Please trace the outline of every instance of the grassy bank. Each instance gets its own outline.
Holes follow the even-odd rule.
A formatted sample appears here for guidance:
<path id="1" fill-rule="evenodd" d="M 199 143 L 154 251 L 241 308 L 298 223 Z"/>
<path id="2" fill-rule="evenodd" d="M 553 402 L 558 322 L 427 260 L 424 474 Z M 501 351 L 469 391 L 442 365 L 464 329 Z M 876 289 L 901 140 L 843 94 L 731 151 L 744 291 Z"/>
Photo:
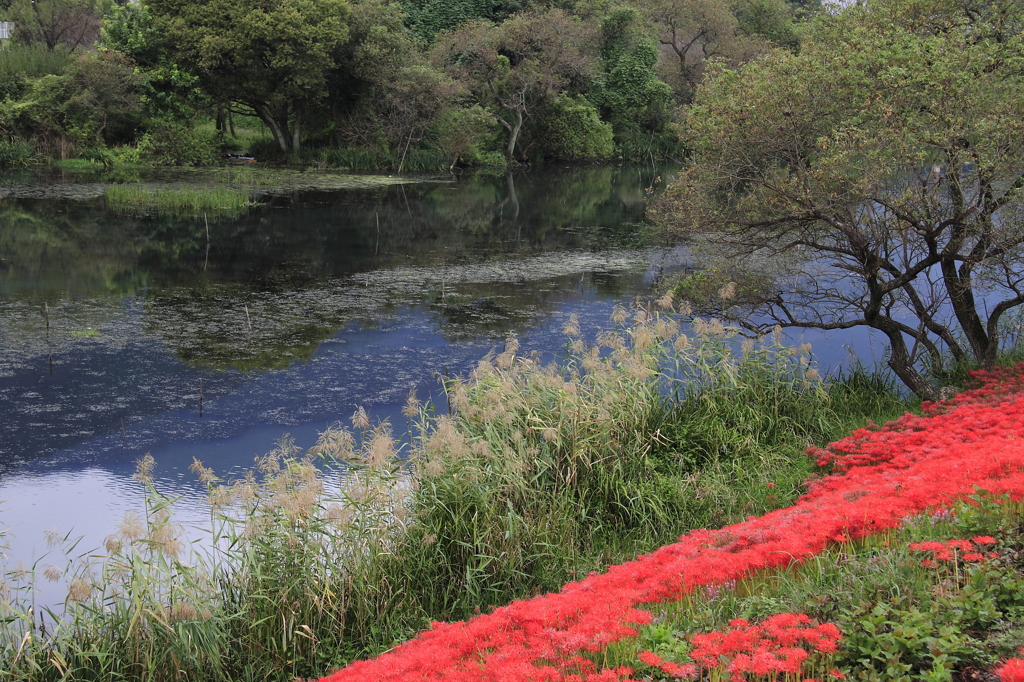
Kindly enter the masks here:
<path id="1" fill-rule="evenodd" d="M 627 324 L 627 311 L 616 311 L 615 330 L 588 341 L 568 322 L 566 359 L 549 367 L 520 354 L 512 338 L 501 353 L 483 360 L 471 377 L 447 384 L 452 413 L 443 415 L 409 397 L 407 439 L 361 411 L 353 415 L 353 429 L 332 428 L 305 454 L 286 440 L 246 477 L 226 483 L 196 462 L 195 470 L 210 488 L 209 552 L 190 553 L 172 519 L 173 503 L 151 487 L 151 461 L 143 461 L 138 479 L 150 488 L 146 518 L 127 518 L 101 552 L 82 552 L 64 567 L 45 569 L 70 585 L 65 613 L 41 614 L 32 609 L 27 585 L 34 576 L 9 573 L 0 621 L 4 655 L 0 668 L 8 679 L 279 680 L 318 676 L 355 657 L 381 652 L 435 621 L 460 619 L 518 598 L 559 588 L 564 582 L 659 546 L 693 527 L 714 527 L 793 503 L 813 465 L 803 450 L 829 442 L 871 418 L 881 422 L 905 409 L 892 390 L 861 375 L 825 384 L 810 363 L 809 348 L 787 348 L 778 337 L 744 342 L 716 323 L 700 323 L 688 339 L 672 314 L 637 310 Z M 338 480 L 324 480 L 323 461 L 344 462 L 346 473 Z"/>
<path id="2" fill-rule="evenodd" d="M 683 601 L 665 603 L 652 610 L 651 622 L 635 640 L 615 646 L 606 655 L 610 665 L 630 664 L 657 680 L 678 679 L 666 673 L 676 666 L 698 666 L 709 681 L 723 680 L 740 671 L 750 679 L 774 679 L 778 672 L 823 679 L 947 681 L 982 677 L 1024 647 L 1024 572 L 1021 504 L 1005 497 L 980 494 L 943 510 L 907 518 L 900 528 L 830 549 L 790 569 L 759 574 L 693 592 Z M 818 623 L 831 623 L 839 636 L 835 646 L 801 646 L 808 658 L 785 652 L 776 632 L 750 638 L 759 623 L 770 625 L 780 614 L 810 630 Z M 752 659 L 758 647 L 765 651 L 759 664 Z"/>

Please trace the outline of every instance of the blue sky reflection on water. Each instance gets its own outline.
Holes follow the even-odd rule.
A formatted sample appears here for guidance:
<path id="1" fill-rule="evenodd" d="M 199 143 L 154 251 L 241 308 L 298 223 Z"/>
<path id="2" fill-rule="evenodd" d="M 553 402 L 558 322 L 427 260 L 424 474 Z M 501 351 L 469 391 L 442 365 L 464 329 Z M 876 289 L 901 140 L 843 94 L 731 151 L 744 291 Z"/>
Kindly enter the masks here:
<path id="1" fill-rule="evenodd" d="M 21 445 L 9 440 L 18 431 L 8 424 L 3 445 L 12 460 L 0 485 L 1 519 L 11 530 L 9 556 L 29 564 L 47 551 L 43 532 L 51 530 L 85 536 L 79 548 L 99 547 L 127 511 L 142 509 L 143 489 L 132 477 L 137 459 L 148 452 L 157 460 L 156 486 L 167 495 L 184 497 L 176 507 L 179 522 L 202 525 L 206 518 L 201 488 L 188 468 L 195 456 L 224 478 L 240 474 L 287 432 L 301 448 L 312 446 L 319 432 L 335 421 L 345 422 L 359 405 L 367 407 L 373 419 L 388 419 L 401 431 L 406 420 L 399 412 L 410 389 L 443 402 L 436 373 L 464 374 L 491 349 L 501 350 L 501 339 L 486 337 L 453 342 L 442 333 L 443 321 L 425 307 L 410 306 L 397 309 L 369 329 L 354 322 L 324 341 L 308 360 L 297 360 L 281 369 L 244 373 L 234 369 L 211 371 L 186 366 L 141 332 L 137 341 L 102 349 L 105 329 L 56 355 L 51 376 L 46 357 L 36 357 L 18 371 L 33 374 L 36 384 L 18 376 L 18 392 L 0 388 L 0 399 L 21 405 L 48 401 L 60 409 L 20 417 Z M 607 326 L 615 302 L 628 303 L 650 280 L 648 257 L 642 254 L 626 273 L 606 273 L 631 279 L 628 295 L 600 295 L 592 285 L 562 291 L 562 300 L 550 308 L 543 319 L 520 335 L 524 351 L 558 352 L 564 343 L 560 329 L 570 313 L 577 313 L 591 330 Z M 120 419 L 87 408 L 105 397 L 120 407 L 136 410 L 121 430 Z M 15 450 L 41 444 L 55 431 L 67 445 L 43 454 Z M 63 413 L 78 426 L 60 428 L 48 416 Z M 198 379 L 204 380 L 203 416 L 199 416 Z M 111 333 L 127 333 L 120 320 L 111 320 Z M 123 401 L 116 397 L 134 391 L 138 393 Z M 134 319 L 129 305 L 124 320 Z"/>

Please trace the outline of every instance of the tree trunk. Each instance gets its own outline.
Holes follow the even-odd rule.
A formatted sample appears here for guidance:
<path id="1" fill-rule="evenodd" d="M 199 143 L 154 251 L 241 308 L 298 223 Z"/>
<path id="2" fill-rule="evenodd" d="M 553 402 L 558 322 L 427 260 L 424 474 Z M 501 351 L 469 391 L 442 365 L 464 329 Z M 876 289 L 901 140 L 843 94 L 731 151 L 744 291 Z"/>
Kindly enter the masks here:
<path id="1" fill-rule="evenodd" d="M 278 123 L 265 106 L 261 104 L 251 104 L 252 107 L 259 117 L 270 129 L 282 152 L 287 155 L 291 151 L 290 146 L 290 141 L 283 128 Z"/>
<path id="2" fill-rule="evenodd" d="M 970 272 L 964 273 L 958 272 L 955 261 L 945 258 L 940 265 L 946 290 L 950 298 L 951 306 L 963 333 L 972 349 L 976 361 L 985 369 L 993 369 L 996 357 L 995 348 L 997 342 L 989 337 L 977 311 L 976 302 L 972 286 Z"/>
<path id="3" fill-rule="evenodd" d="M 902 332 L 894 326 L 886 325 L 883 320 L 878 320 L 878 324 L 873 326 L 883 332 L 889 340 L 890 350 L 890 356 L 887 363 L 900 380 L 919 397 L 925 400 L 937 400 L 941 397 L 939 389 L 926 379 L 913 365 Z"/>
<path id="4" fill-rule="evenodd" d="M 296 112 L 293 126 L 292 127 L 292 144 L 291 151 L 296 152 L 300 149 L 301 137 L 301 113 Z"/>
<path id="5" fill-rule="evenodd" d="M 508 156 L 510 160 L 514 160 L 514 154 L 517 140 L 523 124 L 523 115 L 522 110 L 517 108 L 518 109 L 514 109 L 515 119 L 510 131 L 510 138 L 508 144 Z"/>

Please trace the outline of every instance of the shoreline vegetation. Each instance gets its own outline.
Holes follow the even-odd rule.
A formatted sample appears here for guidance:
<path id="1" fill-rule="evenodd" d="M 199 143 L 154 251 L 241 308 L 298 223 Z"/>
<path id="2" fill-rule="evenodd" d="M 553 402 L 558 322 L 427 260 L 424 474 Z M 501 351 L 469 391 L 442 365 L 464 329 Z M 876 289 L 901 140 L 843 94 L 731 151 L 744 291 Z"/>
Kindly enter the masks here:
<path id="1" fill-rule="evenodd" d="M 810 347 L 788 348 L 777 337 L 745 341 L 715 321 L 698 323 L 687 338 L 667 297 L 664 312 L 617 310 L 614 330 L 585 341 L 574 320 L 566 324 L 567 348 L 563 363 L 547 366 L 519 355 L 513 338 L 499 354 L 484 359 L 471 377 L 447 383 L 452 414 L 440 415 L 411 396 L 405 412 L 412 441 L 360 411 L 353 415 L 353 429 L 332 428 L 305 454 L 286 439 L 241 481 L 221 481 L 197 461 L 195 471 L 209 487 L 211 511 L 207 553 L 185 545 L 173 519 L 173 502 L 151 487 L 152 460 L 141 462 L 137 478 L 149 489 L 147 514 L 127 517 L 99 553 L 75 546 L 72 537 L 54 538 L 67 564 L 50 559 L 26 572 L 7 570 L 2 628 L 4 669 L 9 679 L 290 679 L 316 677 L 352 659 L 379 654 L 438 620 L 460 620 L 514 600 L 555 590 L 566 582 L 653 549 L 696 527 L 716 527 L 793 503 L 814 464 L 802 453 L 810 443 L 823 445 L 871 419 L 886 420 L 906 408 L 894 388 L 860 373 L 824 383 L 810 361 Z M 70 588 L 64 610 L 37 612 L 31 602 L 31 581 L 63 579 Z M 345 474 L 335 481 L 324 480 L 323 462 L 343 462 Z"/>
<path id="2" fill-rule="evenodd" d="M 408 0 L 326 0 L 322 2 L 233 0 L 148 0 L 139 4 L 92 0 L 10 0 L 0 6 L 0 18 L 12 28 L 0 49 L 0 168 L 44 160 L 90 160 L 106 168 L 117 165 L 210 166 L 235 158 L 316 168 L 432 172 L 468 167 L 502 169 L 524 163 L 642 161 L 677 158 L 683 153 L 679 106 L 690 102 L 712 55 L 719 64 L 737 65 L 771 49 L 797 50 L 809 18 L 821 10 L 820 0 L 739 0 L 700 7 L 668 0 L 645 0 L 635 5 L 573 0 L 556 6 L 531 0 L 431 3 Z"/>
<path id="3" fill-rule="evenodd" d="M 1018 679 L 1024 640 L 1024 564 L 1021 560 L 1024 468 L 1018 439 L 1024 435 L 1024 368 L 1023 364 L 973 375 L 978 387 L 939 403 L 924 403 L 921 415 L 908 414 L 883 426 L 860 429 L 827 447 L 808 450 L 828 475 L 810 481 L 808 492 L 794 505 L 715 530 L 699 529 L 656 551 L 564 587 L 559 592 L 517 602 L 461 623 L 435 623 L 417 638 L 376 659 L 356 663 L 322 679 L 326 682 L 357 680 L 488 680 L 497 679 L 605 682 L 637 680 L 895 680 Z"/>

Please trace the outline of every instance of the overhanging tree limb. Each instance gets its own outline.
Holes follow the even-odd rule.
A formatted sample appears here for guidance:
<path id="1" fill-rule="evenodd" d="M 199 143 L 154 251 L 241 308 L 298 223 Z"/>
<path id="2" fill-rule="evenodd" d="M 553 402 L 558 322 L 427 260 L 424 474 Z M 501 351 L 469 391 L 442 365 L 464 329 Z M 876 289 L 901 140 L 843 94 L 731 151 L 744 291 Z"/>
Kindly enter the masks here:
<path id="1" fill-rule="evenodd" d="M 655 218 L 679 231 L 707 230 L 718 254 L 802 254 L 803 266 L 791 265 L 815 286 L 788 288 L 781 281 L 768 296 L 744 298 L 745 307 L 725 311 L 733 315 L 763 315 L 789 326 L 828 329 L 870 326 L 888 338 L 890 366 L 910 388 L 925 398 L 938 395 L 917 358 L 923 348 L 933 369 L 941 367 L 945 351 L 961 362 L 968 355 L 981 366 L 992 367 L 999 347 L 1001 317 L 1024 301 L 1017 284 L 1024 251 L 1024 205 L 1024 40 L 1005 29 L 1024 25 L 1024 6 L 1010 0 L 935 0 L 923 14 L 911 0 L 874 0 L 819 19 L 799 55 L 777 51 L 705 83 L 687 117 L 694 144 L 693 162 L 653 207 Z"/>

